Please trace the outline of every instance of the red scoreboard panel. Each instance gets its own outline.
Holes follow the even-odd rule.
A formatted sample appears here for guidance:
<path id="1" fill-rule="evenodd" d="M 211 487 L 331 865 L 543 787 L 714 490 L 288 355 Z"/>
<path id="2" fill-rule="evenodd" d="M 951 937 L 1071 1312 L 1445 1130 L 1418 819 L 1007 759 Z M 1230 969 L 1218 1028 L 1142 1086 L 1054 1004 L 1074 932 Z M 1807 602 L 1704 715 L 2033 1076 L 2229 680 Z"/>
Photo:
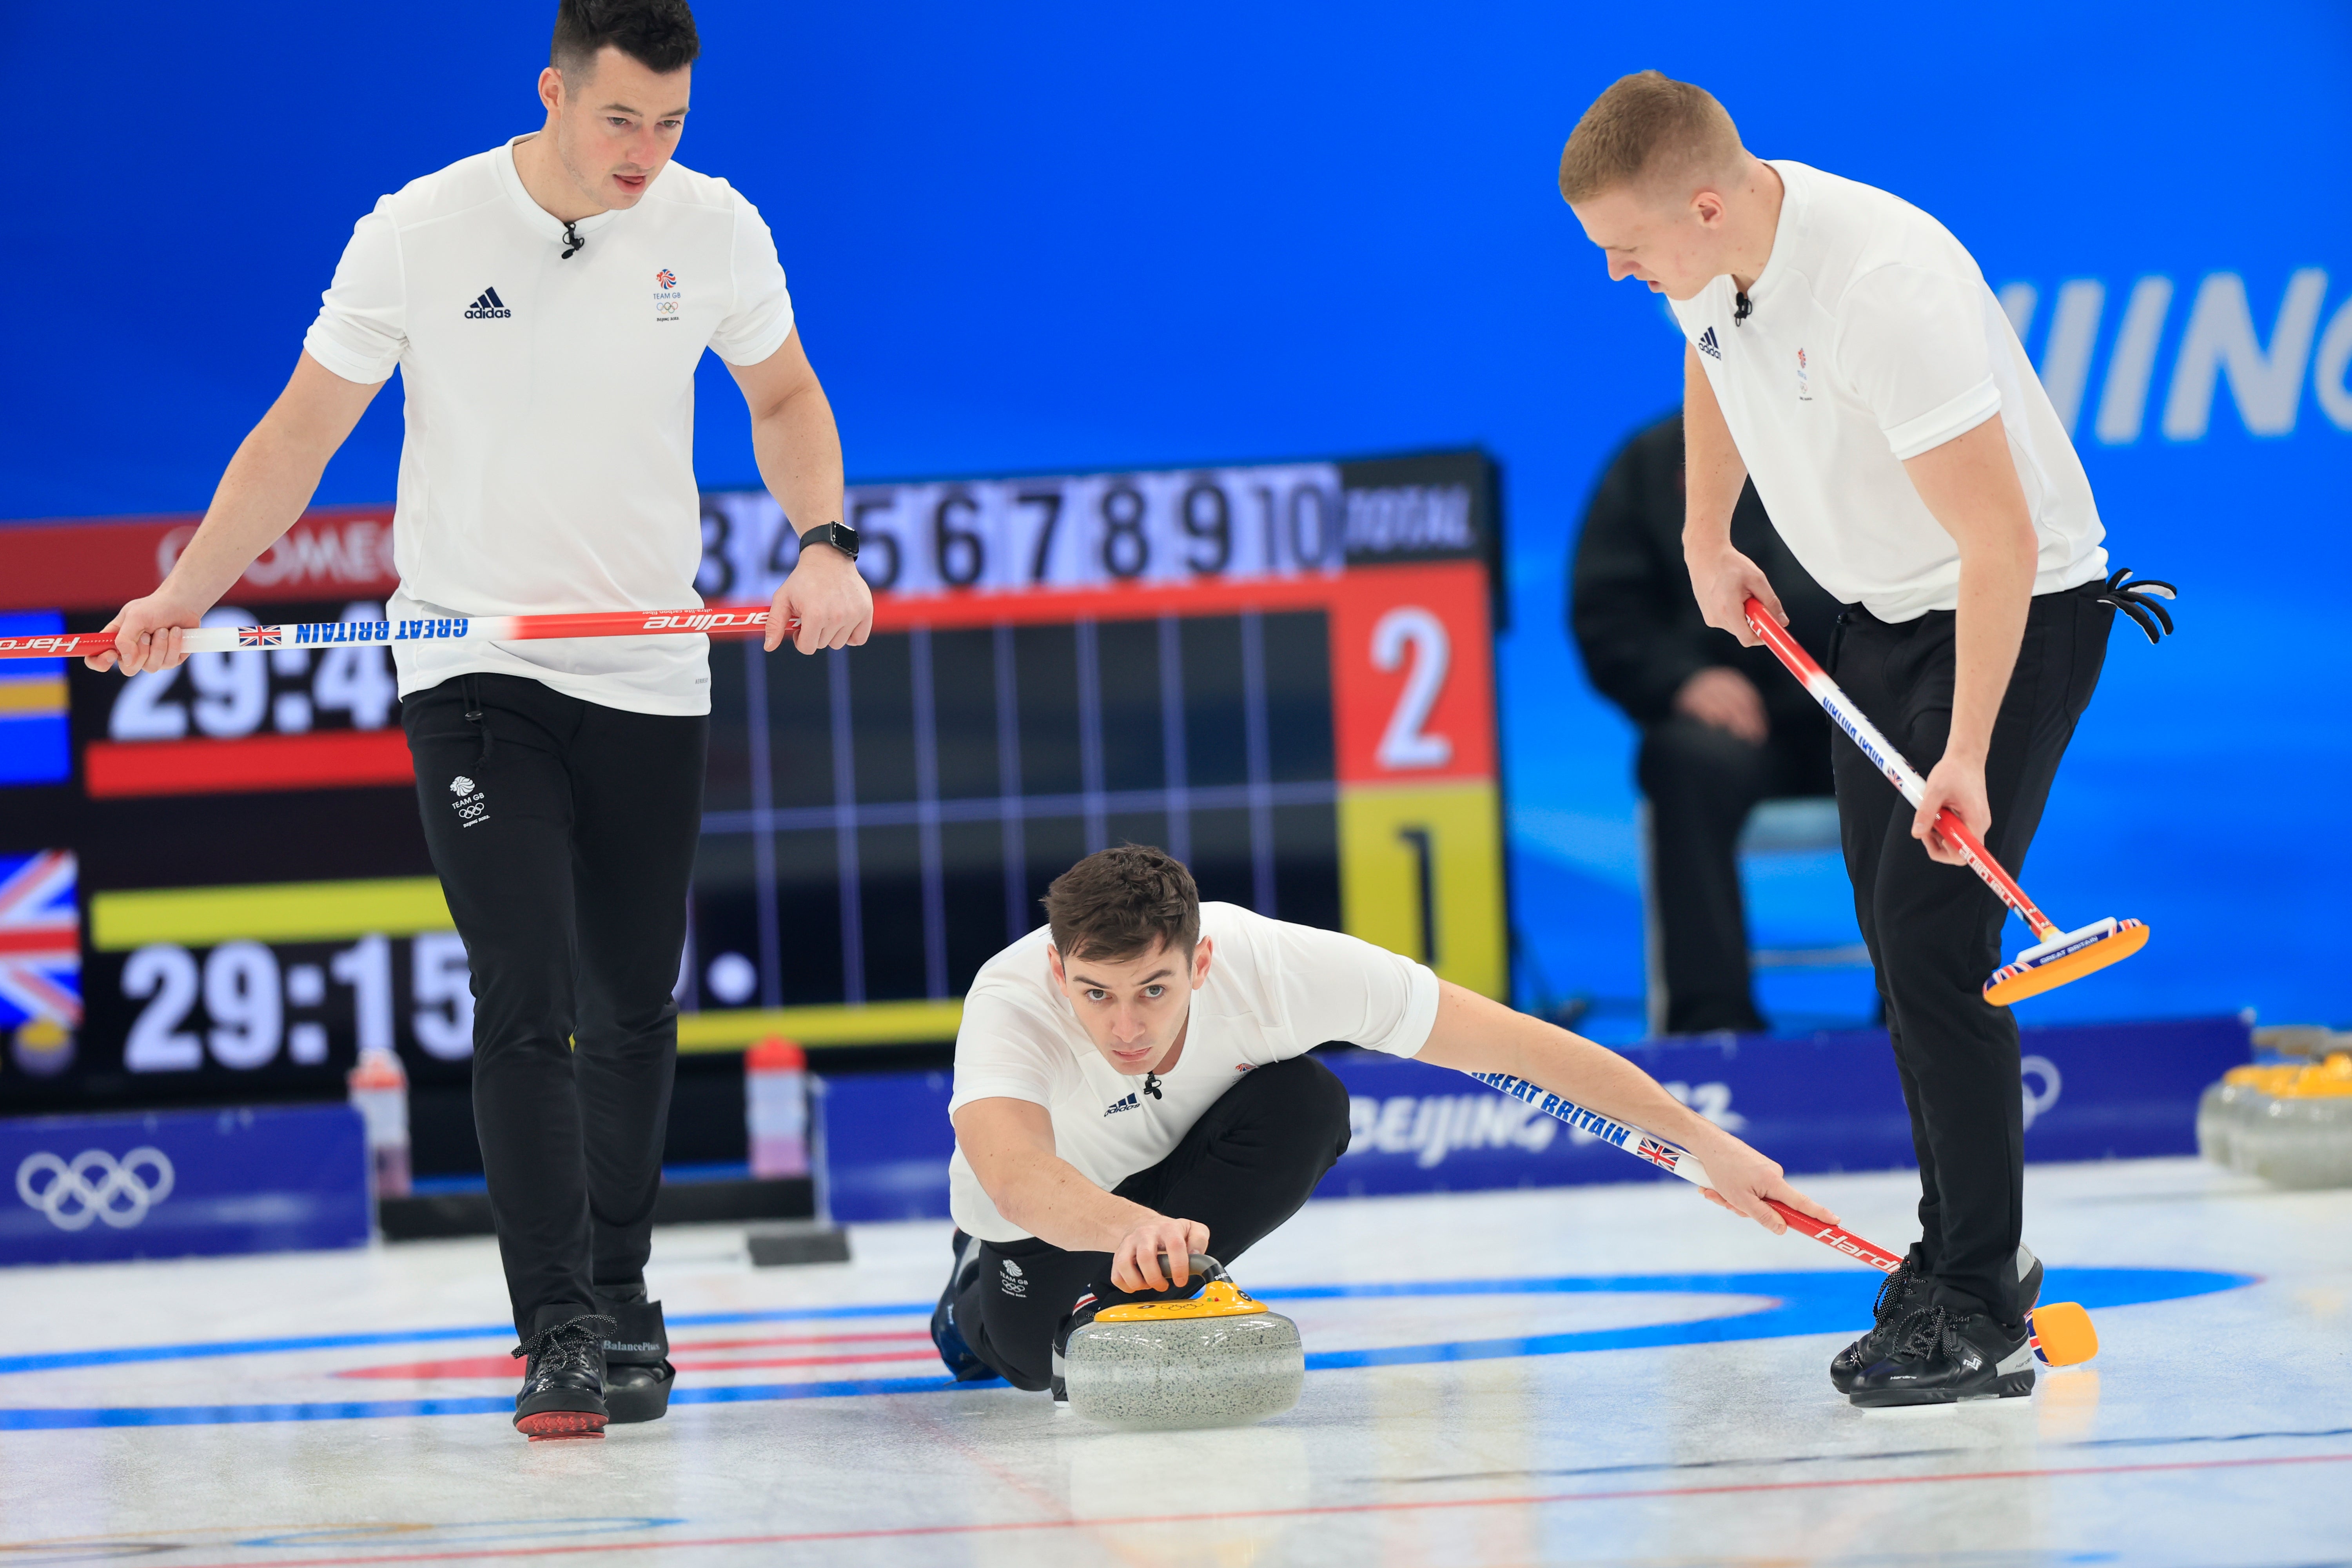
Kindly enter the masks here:
<path id="1" fill-rule="evenodd" d="M 711 772 L 680 994 L 684 1047 L 723 1050 L 778 1030 L 818 1045 L 948 1039 L 977 965 L 1036 922 L 1045 883 L 1087 850 L 1128 839 L 1164 845 L 1192 864 L 1205 893 L 1422 955 L 1452 980 L 1501 996 L 1506 954 L 1492 657 L 1494 472 L 1481 455 L 1455 453 L 1381 460 L 855 487 L 847 499 L 877 597 L 877 634 L 866 648 L 809 658 L 714 643 Z M 15 1105 L 332 1091 L 360 1044 L 394 1045 L 423 1082 L 463 1079 L 471 1024 L 465 961 L 424 851 L 386 649 L 342 647 L 194 657 L 182 670 L 126 680 L 72 669 L 9 671 L 62 700 L 70 744 L 0 793 L 0 1081 Z M 192 523 L 191 519 L 0 527 L 0 614 L 91 629 L 161 576 Z M 216 620 L 375 618 L 391 583 L 389 508 L 314 510 L 237 584 Z M 795 542 L 764 491 L 707 495 L 700 590 L 710 603 L 764 600 L 793 563 Z M 9 877 L 39 883 L 41 934 L 8 945 Z"/>

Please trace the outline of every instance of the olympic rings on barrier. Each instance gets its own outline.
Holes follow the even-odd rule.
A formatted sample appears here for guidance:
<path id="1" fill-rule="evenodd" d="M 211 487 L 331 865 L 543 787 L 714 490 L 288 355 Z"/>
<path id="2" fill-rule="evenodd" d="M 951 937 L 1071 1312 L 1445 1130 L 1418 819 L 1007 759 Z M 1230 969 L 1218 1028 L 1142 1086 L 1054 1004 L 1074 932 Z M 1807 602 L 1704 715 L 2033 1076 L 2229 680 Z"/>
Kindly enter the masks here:
<path id="1" fill-rule="evenodd" d="M 44 1151 L 25 1157 L 16 1173 L 16 1186 L 21 1199 L 62 1230 L 81 1231 L 96 1219 L 117 1230 L 132 1227 L 143 1221 L 151 1208 L 166 1199 L 174 1186 L 174 1170 L 168 1157 L 157 1148 L 141 1145 L 119 1160 L 101 1149 L 85 1150 L 69 1163 Z M 152 1180 L 138 1172 L 141 1165 L 153 1173 Z M 46 1186 L 36 1185 L 41 1176 L 48 1177 Z"/>

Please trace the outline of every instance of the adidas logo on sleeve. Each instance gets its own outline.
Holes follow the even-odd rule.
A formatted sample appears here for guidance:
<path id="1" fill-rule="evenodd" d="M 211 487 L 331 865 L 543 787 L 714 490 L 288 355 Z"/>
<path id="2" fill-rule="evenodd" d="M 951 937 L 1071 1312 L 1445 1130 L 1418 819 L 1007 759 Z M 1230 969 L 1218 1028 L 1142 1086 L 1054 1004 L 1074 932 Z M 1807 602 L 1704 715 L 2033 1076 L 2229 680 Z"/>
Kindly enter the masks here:
<path id="1" fill-rule="evenodd" d="M 487 289 L 463 312 L 467 320 L 510 318 L 512 312 L 499 298 L 494 287 Z"/>
<path id="2" fill-rule="evenodd" d="M 1709 325 L 1701 335 L 1696 345 L 1701 353 L 1720 361 L 1722 357 L 1714 326 Z"/>

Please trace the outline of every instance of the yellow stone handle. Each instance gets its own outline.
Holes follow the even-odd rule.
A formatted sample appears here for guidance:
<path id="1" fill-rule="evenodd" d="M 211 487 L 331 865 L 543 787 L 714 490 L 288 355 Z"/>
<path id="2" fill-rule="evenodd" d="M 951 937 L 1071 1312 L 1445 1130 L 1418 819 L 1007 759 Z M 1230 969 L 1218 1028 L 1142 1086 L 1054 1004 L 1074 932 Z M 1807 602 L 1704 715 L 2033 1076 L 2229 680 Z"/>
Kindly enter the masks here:
<path id="1" fill-rule="evenodd" d="M 1267 1307 L 1244 1294 L 1228 1279 L 1213 1279 L 1199 1297 L 1187 1300 L 1165 1302 L 1133 1302 L 1108 1308 L 1096 1314 L 1096 1322 L 1145 1321 L 1242 1316 L 1267 1312 Z"/>
<path id="2" fill-rule="evenodd" d="M 1095 1321 L 1122 1322 L 1234 1317 L 1267 1312 L 1267 1309 L 1234 1286 L 1217 1259 L 1202 1254 L 1191 1254 L 1187 1264 L 1190 1271 L 1203 1276 L 1209 1282 L 1199 1297 L 1186 1300 L 1158 1302 L 1131 1302 L 1105 1309 L 1097 1313 Z M 1164 1253 L 1159 1260 L 1165 1269 L 1170 1260 Z"/>

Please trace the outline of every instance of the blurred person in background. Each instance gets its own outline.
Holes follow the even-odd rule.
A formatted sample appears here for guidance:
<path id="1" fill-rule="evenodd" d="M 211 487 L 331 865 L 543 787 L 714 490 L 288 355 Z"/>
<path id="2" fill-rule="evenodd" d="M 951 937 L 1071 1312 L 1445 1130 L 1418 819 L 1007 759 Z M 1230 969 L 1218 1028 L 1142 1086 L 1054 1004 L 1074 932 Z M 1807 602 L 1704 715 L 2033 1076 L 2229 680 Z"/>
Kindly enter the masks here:
<path id="1" fill-rule="evenodd" d="M 1728 633 L 1708 626 L 1694 594 L 1682 543 L 1685 505 L 1683 423 L 1678 412 L 1634 436 L 1613 458 L 1585 516 L 1570 577 L 1569 622 L 1590 679 L 1643 731 L 1635 773 L 1650 807 L 1651 898 L 1661 935 L 1667 1034 L 1766 1028 L 1753 1000 L 1748 936 L 1737 858 L 1738 838 L 1749 813 L 1762 800 L 1832 794 L 1829 721 L 1822 710 L 1763 647 L 1743 647 Z M 1840 606 L 1790 554 L 1750 484 L 1742 490 L 1731 523 L 1732 541 L 1779 585 L 1793 635 L 1818 658 L 1825 658 Z"/>

